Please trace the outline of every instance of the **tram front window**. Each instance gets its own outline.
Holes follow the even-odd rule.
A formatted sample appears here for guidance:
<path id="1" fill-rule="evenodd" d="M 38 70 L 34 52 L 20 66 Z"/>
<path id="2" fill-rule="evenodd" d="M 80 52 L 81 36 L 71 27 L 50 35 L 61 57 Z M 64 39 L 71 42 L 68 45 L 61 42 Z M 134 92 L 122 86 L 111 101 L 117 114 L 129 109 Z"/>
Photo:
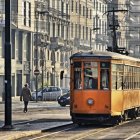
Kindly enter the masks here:
<path id="1" fill-rule="evenodd" d="M 98 75 L 97 66 L 97 62 L 85 62 L 84 65 L 85 69 L 84 67 L 84 89 L 98 89 Z"/>
<path id="2" fill-rule="evenodd" d="M 81 62 L 75 62 L 74 65 L 74 89 L 81 89 L 82 87 L 81 81 L 82 83 L 81 78 L 81 70 L 82 72 L 81 67 Z"/>

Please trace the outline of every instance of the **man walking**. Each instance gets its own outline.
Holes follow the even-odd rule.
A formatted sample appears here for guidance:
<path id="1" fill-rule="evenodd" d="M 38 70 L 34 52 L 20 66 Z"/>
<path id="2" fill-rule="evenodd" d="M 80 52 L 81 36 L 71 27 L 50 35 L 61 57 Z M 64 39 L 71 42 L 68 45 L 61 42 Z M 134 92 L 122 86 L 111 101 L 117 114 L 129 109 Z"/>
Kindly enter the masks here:
<path id="1" fill-rule="evenodd" d="M 20 95 L 20 100 L 21 102 L 23 97 L 24 104 L 24 108 L 23 112 L 25 113 L 29 110 L 27 108 L 28 104 L 29 100 L 30 102 L 31 96 L 31 91 L 28 84 L 26 83 L 22 89 L 21 96 Z"/>

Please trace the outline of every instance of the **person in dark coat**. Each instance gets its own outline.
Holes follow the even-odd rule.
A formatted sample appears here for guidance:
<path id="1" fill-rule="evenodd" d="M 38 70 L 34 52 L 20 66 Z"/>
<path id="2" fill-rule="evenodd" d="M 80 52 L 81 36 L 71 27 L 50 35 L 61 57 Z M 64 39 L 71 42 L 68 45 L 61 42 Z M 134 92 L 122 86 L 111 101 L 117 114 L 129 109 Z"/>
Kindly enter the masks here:
<path id="1" fill-rule="evenodd" d="M 26 113 L 28 110 L 27 105 L 28 107 L 28 102 L 30 101 L 31 97 L 31 91 L 27 83 L 26 83 L 22 89 L 21 96 L 20 95 L 20 100 L 21 102 L 23 98 L 24 104 L 24 108 L 23 112 Z"/>

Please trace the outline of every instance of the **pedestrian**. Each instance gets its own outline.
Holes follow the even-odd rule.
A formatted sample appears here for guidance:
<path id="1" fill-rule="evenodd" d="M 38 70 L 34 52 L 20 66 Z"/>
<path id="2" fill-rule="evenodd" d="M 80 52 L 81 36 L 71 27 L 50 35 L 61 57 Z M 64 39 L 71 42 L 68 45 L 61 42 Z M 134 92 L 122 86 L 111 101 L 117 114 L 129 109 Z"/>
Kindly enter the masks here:
<path id="1" fill-rule="evenodd" d="M 21 102 L 23 98 L 24 104 L 24 108 L 23 112 L 26 113 L 28 110 L 27 105 L 28 107 L 28 102 L 30 101 L 31 97 L 31 91 L 28 84 L 27 82 L 22 89 L 21 96 L 20 95 L 20 100 Z"/>

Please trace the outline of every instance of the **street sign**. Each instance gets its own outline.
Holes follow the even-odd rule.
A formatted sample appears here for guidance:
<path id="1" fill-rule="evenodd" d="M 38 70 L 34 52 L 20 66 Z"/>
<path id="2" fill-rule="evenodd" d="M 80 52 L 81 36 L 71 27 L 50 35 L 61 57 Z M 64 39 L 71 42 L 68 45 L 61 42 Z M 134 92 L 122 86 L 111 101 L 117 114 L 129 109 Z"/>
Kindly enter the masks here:
<path id="1" fill-rule="evenodd" d="M 39 75 L 40 74 L 39 70 L 35 69 L 37 70 L 34 70 L 34 75 Z"/>

